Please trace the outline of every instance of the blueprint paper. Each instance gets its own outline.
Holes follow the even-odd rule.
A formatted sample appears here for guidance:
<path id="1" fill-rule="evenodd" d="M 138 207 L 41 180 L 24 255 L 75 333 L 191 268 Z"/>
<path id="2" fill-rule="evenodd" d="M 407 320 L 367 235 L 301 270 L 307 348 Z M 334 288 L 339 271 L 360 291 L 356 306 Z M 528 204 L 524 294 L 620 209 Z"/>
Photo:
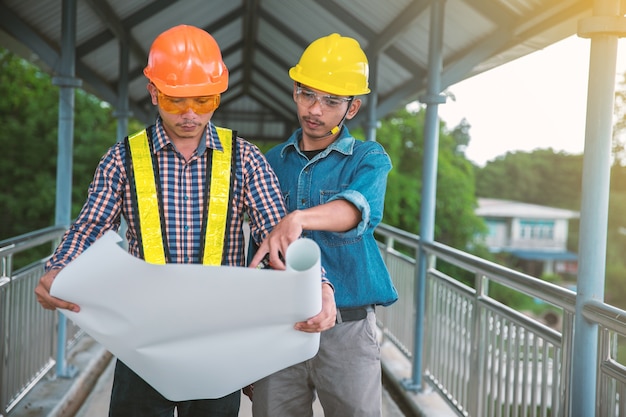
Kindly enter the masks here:
<path id="1" fill-rule="evenodd" d="M 65 315 L 127 365 L 169 400 L 180 401 L 195 399 L 220 398 L 274 372 L 313 357 L 319 348 L 319 333 L 304 333 L 293 329 L 294 324 L 318 314 L 321 309 L 321 272 L 319 247 L 311 239 L 299 239 L 290 246 L 286 254 L 287 271 L 263 270 L 239 267 L 209 266 L 185 264 L 153 265 L 132 256 L 119 246 L 120 236 L 111 231 L 106 233 L 58 274 L 51 288 L 53 296 L 78 304 L 82 308 L 79 313 L 64 311 Z"/>

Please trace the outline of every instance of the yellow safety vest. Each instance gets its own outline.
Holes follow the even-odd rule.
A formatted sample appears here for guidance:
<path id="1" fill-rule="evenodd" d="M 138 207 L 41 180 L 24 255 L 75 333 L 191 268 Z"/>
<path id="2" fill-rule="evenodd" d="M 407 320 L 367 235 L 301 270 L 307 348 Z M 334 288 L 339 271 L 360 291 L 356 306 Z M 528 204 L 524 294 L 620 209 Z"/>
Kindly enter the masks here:
<path id="1" fill-rule="evenodd" d="M 128 137 L 127 146 L 129 151 L 128 162 L 132 161 L 132 176 L 134 180 L 134 192 L 136 216 L 139 225 L 137 231 L 145 262 L 157 264 L 166 264 L 167 242 L 162 221 L 160 187 L 160 182 L 155 173 L 153 155 L 147 133 L 145 129 Z M 224 151 L 214 150 L 206 150 L 212 153 L 211 174 L 207 212 L 203 221 L 204 239 L 202 247 L 202 263 L 206 265 L 220 265 L 222 261 L 231 190 L 231 170 L 233 150 L 233 144 L 236 137 L 231 130 L 217 127 L 218 136 Z"/>

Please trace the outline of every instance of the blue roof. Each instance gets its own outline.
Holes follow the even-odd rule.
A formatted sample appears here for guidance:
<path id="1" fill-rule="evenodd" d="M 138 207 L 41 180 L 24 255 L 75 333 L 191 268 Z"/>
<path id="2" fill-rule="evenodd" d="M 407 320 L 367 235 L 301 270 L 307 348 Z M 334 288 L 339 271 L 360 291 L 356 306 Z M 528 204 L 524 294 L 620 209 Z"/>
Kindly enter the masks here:
<path id="1" fill-rule="evenodd" d="M 552 251 L 530 250 L 510 250 L 509 253 L 518 258 L 528 260 L 536 260 L 540 261 L 551 260 L 574 261 L 578 260 L 577 254 L 569 251 Z"/>

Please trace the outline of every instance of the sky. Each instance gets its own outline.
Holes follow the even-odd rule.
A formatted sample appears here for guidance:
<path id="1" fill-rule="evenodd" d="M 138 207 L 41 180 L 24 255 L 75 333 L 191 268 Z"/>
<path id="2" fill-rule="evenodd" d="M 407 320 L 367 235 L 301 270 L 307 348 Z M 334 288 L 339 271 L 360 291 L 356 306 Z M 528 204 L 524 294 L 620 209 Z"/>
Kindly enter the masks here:
<path id="1" fill-rule="evenodd" d="M 451 130 L 463 117 L 469 122 L 471 142 L 466 150 L 466 157 L 482 167 L 487 162 L 509 151 L 527 151 L 550 148 L 572 154 L 583 154 L 584 143 L 590 40 L 573 36 L 558 43 L 497 68 L 491 70 L 449 87 L 448 91 L 454 95 L 455 99 L 448 98 L 447 102 L 439 106 L 439 116 Z M 620 40 L 618 48 L 617 75 L 626 71 L 626 44 Z"/>

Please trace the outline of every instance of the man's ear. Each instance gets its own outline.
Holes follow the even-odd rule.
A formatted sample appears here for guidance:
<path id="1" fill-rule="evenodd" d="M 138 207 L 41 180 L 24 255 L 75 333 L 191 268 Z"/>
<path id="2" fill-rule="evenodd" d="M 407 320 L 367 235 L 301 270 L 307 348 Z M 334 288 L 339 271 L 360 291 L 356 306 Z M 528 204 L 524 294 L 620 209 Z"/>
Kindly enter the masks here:
<path id="1" fill-rule="evenodd" d="M 349 120 L 356 116 L 361 106 L 362 102 L 362 100 L 358 98 L 354 98 L 350 104 L 349 110 L 346 114 L 346 119 Z"/>
<path id="2" fill-rule="evenodd" d="M 298 85 L 297 87 L 297 82 L 294 82 L 293 85 L 293 91 L 292 95 L 295 102 L 296 100 L 296 92 Z"/>
<path id="3" fill-rule="evenodd" d="M 147 86 L 147 90 L 149 91 L 151 98 L 151 100 L 153 105 L 157 105 L 158 103 L 157 97 L 158 95 L 158 91 L 155 85 L 151 83 L 148 83 Z"/>

